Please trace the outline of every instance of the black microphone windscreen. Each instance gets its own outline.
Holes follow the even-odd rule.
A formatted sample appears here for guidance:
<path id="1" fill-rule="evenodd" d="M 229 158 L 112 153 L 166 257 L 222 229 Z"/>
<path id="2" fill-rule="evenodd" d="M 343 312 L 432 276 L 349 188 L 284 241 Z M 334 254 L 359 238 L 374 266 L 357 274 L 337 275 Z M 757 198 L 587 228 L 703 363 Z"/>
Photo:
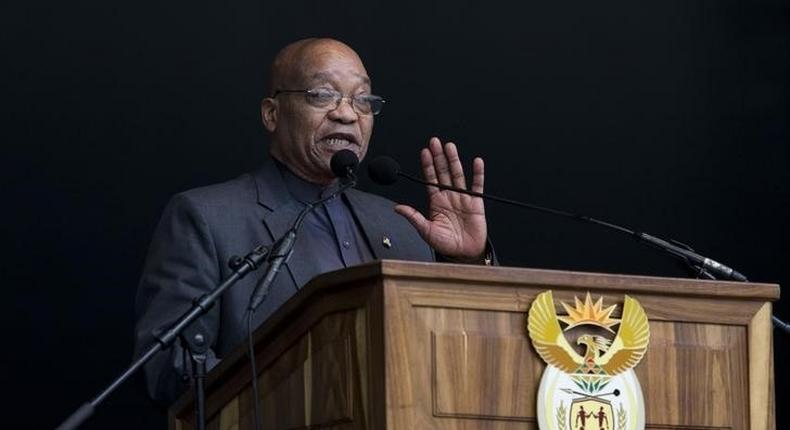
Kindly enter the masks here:
<path id="1" fill-rule="evenodd" d="M 382 185 L 391 185 L 398 181 L 398 174 L 400 171 L 400 166 L 394 159 L 384 156 L 380 156 L 373 160 L 368 166 L 368 176 L 376 183 Z"/>
<path id="2" fill-rule="evenodd" d="M 334 175 L 339 178 L 346 178 L 355 171 L 359 163 L 359 160 L 355 153 L 348 149 L 344 149 L 336 152 L 332 157 L 330 161 L 330 168 Z"/>

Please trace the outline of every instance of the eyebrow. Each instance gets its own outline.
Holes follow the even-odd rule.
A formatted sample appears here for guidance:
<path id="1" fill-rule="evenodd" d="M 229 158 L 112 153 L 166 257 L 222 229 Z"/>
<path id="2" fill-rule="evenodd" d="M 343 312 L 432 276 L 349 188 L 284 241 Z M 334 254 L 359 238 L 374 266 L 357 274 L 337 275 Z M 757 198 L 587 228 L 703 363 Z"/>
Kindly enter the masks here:
<path id="1" fill-rule="evenodd" d="M 324 72 L 317 72 L 311 76 L 311 80 L 322 80 L 327 81 L 331 80 L 332 76 L 330 73 Z M 371 81 L 369 77 L 365 75 L 357 74 L 353 74 L 358 77 L 362 80 L 363 84 L 370 86 L 371 85 Z"/>

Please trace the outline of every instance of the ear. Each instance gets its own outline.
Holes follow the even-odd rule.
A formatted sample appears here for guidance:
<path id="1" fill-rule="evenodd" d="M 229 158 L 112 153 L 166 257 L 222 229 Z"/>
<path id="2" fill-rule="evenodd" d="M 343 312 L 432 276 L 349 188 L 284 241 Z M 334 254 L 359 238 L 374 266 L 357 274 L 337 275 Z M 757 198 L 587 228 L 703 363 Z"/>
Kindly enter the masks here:
<path id="1" fill-rule="evenodd" d="M 276 130 L 277 124 L 278 104 L 276 100 L 272 98 L 266 97 L 261 102 L 261 118 L 264 125 L 268 132 L 272 133 Z"/>

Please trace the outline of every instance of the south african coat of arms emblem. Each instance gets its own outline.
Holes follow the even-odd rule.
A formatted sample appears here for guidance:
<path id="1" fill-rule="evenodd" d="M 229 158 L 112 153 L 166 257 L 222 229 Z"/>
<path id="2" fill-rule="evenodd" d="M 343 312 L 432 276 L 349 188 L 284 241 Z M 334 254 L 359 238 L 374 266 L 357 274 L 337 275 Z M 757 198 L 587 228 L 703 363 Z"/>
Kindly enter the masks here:
<path id="1" fill-rule="evenodd" d="M 650 337 L 647 315 L 638 301 L 625 295 L 621 319 L 610 318 L 617 306 L 603 307 L 603 297 L 594 302 L 588 292 L 584 302 L 575 297 L 574 308 L 561 301 L 567 315 L 557 316 L 551 290 L 537 295 L 529 311 L 527 329 L 534 348 L 547 365 L 541 380 L 537 404 L 538 427 L 543 430 L 640 430 L 645 428 L 644 402 L 640 385 L 633 369 L 641 360 L 647 349 Z M 585 348 L 583 356 L 568 343 L 568 336 L 574 336 L 576 344 Z M 611 328 L 620 325 L 616 334 Z M 562 329 L 560 323 L 566 324 Z"/>

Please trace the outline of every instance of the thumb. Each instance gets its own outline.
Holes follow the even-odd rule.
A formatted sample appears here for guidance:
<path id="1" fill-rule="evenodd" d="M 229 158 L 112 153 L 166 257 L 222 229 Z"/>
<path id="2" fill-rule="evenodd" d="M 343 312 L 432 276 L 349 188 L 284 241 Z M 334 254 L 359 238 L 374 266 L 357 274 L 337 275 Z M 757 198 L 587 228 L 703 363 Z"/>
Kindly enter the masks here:
<path id="1" fill-rule="evenodd" d="M 399 204 L 394 207 L 394 211 L 405 218 L 414 226 L 417 231 L 423 238 L 427 237 L 430 230 L 430 223 L 419 211 L 408 205 Z"/>

